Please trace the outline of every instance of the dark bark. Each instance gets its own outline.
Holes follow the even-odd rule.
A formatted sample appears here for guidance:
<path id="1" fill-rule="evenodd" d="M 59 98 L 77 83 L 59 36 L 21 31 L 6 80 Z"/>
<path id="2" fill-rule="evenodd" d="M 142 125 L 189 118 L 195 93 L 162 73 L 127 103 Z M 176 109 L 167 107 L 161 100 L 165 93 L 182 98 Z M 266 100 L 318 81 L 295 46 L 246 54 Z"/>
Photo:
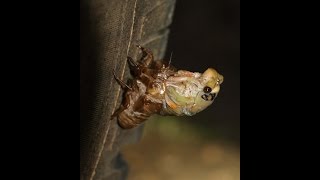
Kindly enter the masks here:
<path id="1" fill-rule="evenodd" d="M 115 109 L 118 108 L 121 101 L 123 92 L 113 77 L 113 69 L 115 69 L 117 76 L 123 79 L 127 79 L 129 72 L 126 61 L 128 56 L 138 59 L 139 49 L 135 46 L 139 44 L 152 50 L 156 59 L 162 58 L 165 52 L 169 32 L 168 26 L 171 22 L 174 8 L 175 0 L 80 0 L 80 179 L 84 180 L 95 179 L 106 179 L 110 180 L 115 179 L 125 179 L 128 171 L 126 163 L 121 157 L 119 149 L 123 144 L 133 143 L 138 141 L 142 132 L 142 126 L 131 130 L 124 130 L 119 127 L 115 119 L 111 120 L 111 116 Z"/>

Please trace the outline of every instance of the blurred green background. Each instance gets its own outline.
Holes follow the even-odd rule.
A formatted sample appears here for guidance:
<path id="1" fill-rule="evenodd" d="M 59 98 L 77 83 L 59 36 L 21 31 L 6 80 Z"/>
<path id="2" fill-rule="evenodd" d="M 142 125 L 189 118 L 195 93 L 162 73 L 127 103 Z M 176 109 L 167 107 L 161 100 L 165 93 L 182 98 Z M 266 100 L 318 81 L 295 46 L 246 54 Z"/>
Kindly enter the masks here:
<path id="1" fill-rule="evenodd" d="M 188 1 L 178 0 L 176 6 L 167 49 L 166 60 L 173 51 L 172 64 L 178 68 L 192 71 L 203 72 L 209 67 L 213 67 L 224 76 L 225 80 L 221 86 L 221 91 L 213 104 L 202 112 L 191 117 L 167 117 L 155 116 L 146 122 L 142 139 L 139 143 L 124 147 L 123 153 L 130 166 L 129 180 L 192 180 L 196 179 L 207 180 L 240 180 L 240 0 L 210 0 Z"/>

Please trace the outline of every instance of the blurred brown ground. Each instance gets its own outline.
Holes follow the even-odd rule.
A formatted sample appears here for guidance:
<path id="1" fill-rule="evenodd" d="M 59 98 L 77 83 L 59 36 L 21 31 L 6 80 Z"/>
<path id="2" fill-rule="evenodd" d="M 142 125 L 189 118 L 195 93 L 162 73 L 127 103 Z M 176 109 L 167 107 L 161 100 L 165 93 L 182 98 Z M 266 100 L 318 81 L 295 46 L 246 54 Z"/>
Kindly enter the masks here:
<path id="1" fill-rule="evenodd" d="M 190 119 L 158 117 L 156 117 L 149 120 L 145 127 L 144 135 L 140 143 L 124 147 L 123 154 L 127 161 L 130 167 L 129 176 L 128 180 L 192 180 L 196 179 L 207 180 L 240 180 L 240 150 L 238 146 L 225 142 L 202 136 L 197 130 L 184 121 L 190 121 Z"/>

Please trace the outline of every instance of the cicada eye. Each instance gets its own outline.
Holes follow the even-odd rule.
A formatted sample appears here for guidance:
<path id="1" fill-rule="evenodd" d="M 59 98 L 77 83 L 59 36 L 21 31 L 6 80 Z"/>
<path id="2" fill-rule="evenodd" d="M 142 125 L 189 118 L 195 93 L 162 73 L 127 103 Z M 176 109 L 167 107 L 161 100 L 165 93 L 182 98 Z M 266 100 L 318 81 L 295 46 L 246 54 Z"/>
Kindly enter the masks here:
<path id="1" fill-rule="evenodd" d="M 204 94 L 200 97 L 206 101 L 208 101 L 208 95 L 206 94 Z"/>
<path id="2" fill-rule="evenodd" d="M 210 93 L 212 99 L 210 100 L 214 100 L 216 98 L 217 94 L 215 93 Z"/>
<path id="3" fill-rule="evenodd" d="M 213 89 L 207 86 L 205 87 L 204 87 L 203 91 L 206 93 L 210 93 L 212 90 Z"/>
<path id="4" fill-rule="evenodd" d="M 208 94 L 204 94 L 200 97 L 206 101 L 213 101 L 215 99 L 217 94 L 215 93 L 212 93 Z"/>

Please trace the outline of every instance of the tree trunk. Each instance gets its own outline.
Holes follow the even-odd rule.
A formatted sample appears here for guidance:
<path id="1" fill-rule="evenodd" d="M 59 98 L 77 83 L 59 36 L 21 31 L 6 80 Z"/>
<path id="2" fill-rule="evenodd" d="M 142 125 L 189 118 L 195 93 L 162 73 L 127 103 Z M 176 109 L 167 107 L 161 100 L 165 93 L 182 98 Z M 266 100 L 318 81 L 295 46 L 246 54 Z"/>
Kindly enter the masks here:
<path id="1" fill-rule="evenodd" d="M 119 105 L 122 99 L 122 90 L 115 80 L 112 73 L 114 69 L 118 77 L 120 77 L 125 80 L 129 77 L 129 73 L 126 62 L 127 56 L 138 59 L 139 49 L 135 47 L 138 44 L 151 49 L 156 59 L 161 59 L 164 55 L 169 32 L 168 26 L 171 22 L 174 8 L 175 0 L 80 0 L 80 179 L 84 180 L 117 179 L 126 179 L 127 173 L 127 165 L 122 159 L 118 149 L 124 144 L 137 142 L 141 135 L 143 126 L 129 130 L 124 130 L 119 127 L 115 119 L 111 121 L 110 116 Z"/>

